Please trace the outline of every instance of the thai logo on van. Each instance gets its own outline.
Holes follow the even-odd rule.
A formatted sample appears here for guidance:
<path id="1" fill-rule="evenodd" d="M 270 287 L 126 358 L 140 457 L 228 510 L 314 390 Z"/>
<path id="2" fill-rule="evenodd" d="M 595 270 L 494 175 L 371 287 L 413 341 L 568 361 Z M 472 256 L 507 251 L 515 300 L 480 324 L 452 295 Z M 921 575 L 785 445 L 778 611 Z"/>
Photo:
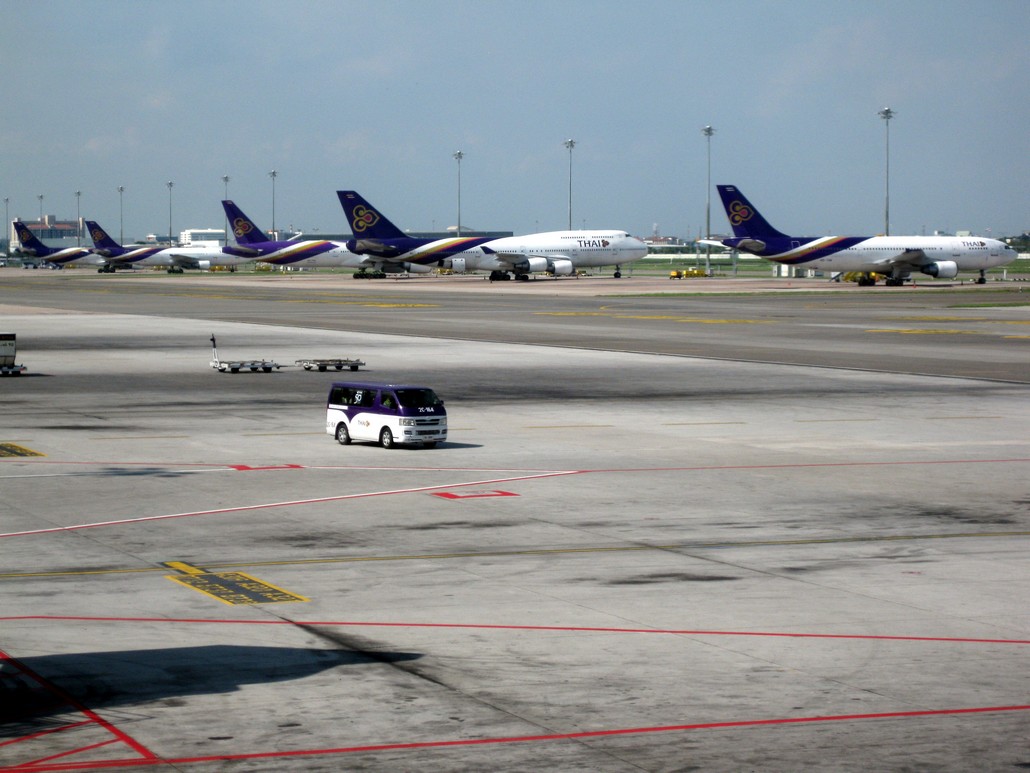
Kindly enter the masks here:
<path id="1" fill-rule="evenodd" d="M 353 214 L 352 229 L 354 233 L 360 233 L 373 226 L 379 221 L 380 217 L 374 210 L 369 209 L 362 205 L 354 207 Z"/>
<path id="2" fill-rule="evenodd" d="M 729 208 L 730 212 L 729 219 L 732 225 L 738 225 L 750 219 L 754 214 L 751 208 L 739 201 L 734 201 Z"/>
<path id="3" fill-rule="evenodd" d="M 247 219 L 238 217 L 233 222 L 233 229 L 234 235 L 238 237 L 243 236 L 249 233 L 253 230 L 253 226 Z"/>

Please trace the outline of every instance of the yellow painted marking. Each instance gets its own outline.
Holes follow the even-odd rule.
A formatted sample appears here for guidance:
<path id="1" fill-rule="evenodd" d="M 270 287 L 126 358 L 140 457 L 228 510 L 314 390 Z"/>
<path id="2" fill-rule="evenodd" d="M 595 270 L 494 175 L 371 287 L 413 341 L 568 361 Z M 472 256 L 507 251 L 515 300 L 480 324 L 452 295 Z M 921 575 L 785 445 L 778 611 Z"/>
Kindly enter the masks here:
<path id="1" fill-rule="evenodd" d="M 166 567 L 179 571 L 182 575 L 167 575 L 166 578 L 230 605 L 242 605 L 309 601 L 307 597 L 300 596 L 241 572 L 210 572 L 187 563 L 174 561 L 163 563 Z"/>
<path id="2" fill-rule="evenodd" d="M 877 536 L 838 537 L 789 540 L 736 541 L 646 545 L 543 549 L 512 551 L 492 551 L 384 556 L 364 556 L 229 563 L 211 565 L 223 569 L 242 567 L 297 566 L 348 563 L 437 560 L 442 559 L 510 557 L 526 555 L 552 555 L 598 553 L 685 550 L 697 549 L 824 544 L 866 543 L 947 539 L 1030 537 L 1030 531 L 1006 531 L 1002 532 L 973 532 Z M 0 579 L 8 580 L 47 577 L 70 577 L 96 575 L 166 572 L 167 566 L 146 568 L 14 573 L 0 574 Z M 297 596 L 297 600 L 310 600 Z"/>
<path id="3" fill-rule="evenodd" d="M 671 321 L 675 322 L 701 324 L 776 324 L 771 321 L 747 319 L 727 319 L 692 317 L 688 317 L 677 315 L 633 315 L 596 312 L 534 312 L 538 315 L 568 317 L 577 316 L 604 316 L 616 319 Z"/>
<path id="4" fill-rule="evenodd" d="M 201 569 L 190 564 L 183 562 L 174 561 L 172 562 L 165 562 L 163 565 L 169 568 L 183 573 L 189 575 L 203 574 L 206 570 Z"/>
<path id="5" fill-rule="evenodd" d="M 827 423 L 850 422 L 867 422 L 880 420 L 876 418 L 841 418 L 839 419 L 800 419 L 794 420 L 798 423 Z"/>
<path id="6" fill-rule="evenodd" d="M 0 443 L 0 457 L 42 457 L 46 455 L 13 443 Z"/>
<path id="7" fill-rule="evenodd" d="M 980 332 L 951 329 L 871 329 L 864 331 L 868 333 L 889 333 L 909 335 L 985 335 Z"/>
<path id="8" fill-rule="evenodd" d="M 728 425 L 743 425 L 747 422 L 735 421 L 728 421 L 726 422 L 668 422 L 663 425 L 668 426 L 705 426 Z"/>

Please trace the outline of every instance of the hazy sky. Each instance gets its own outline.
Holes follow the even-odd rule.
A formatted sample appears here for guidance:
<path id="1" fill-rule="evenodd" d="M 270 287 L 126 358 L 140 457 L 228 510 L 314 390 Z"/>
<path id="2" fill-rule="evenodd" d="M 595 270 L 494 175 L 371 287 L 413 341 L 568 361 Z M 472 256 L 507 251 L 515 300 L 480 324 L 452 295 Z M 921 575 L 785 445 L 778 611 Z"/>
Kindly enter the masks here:
<path id="1" fill-rule="evenodd" d="M 965 229 L 996 237 L 1030 230 L 1030 0 L 806 0 L 776 1 L 430 0 L 223 2 L 208 0 L 0 0 L 5 32 L 0 59 L 0 197 L 10 197 L 10 216 L 36 220 L 42 193 L 45 212 L 74 219 L 79 189 L 81 214 L 118 233 L 120 184 L 124 186 L 125 237 L 168 232 L 168 180 L 172 180 L 172 229 L 222 226 L 223 175 L 230 175 L 229 195 L 266 230 L 272 223 L 272 169 L 276 169 L 275 224 L 311 233 L 347 231 L 335 190 L 356 188 L 403 229 L 440 230 L 456 222 L 458 169 L 452 153 L 461 149 L 462 225 L 517 233 L 564 228 L 568 220 L 569 154 L 562 141 L 576 139 L 572 157 L 574 227 L 621 227 L 636 234 L 697 235 L 704 225 L 707 186 L 705 124 L 712 124 L 712 231 L 729 229 L 713 185 L 735 183 L 777 228 L 795 234 L 879 234 L 884 222 L 885 124 L 876 111 L 887 105 L 897 112 L 890 124 L 891 233 Z"/>

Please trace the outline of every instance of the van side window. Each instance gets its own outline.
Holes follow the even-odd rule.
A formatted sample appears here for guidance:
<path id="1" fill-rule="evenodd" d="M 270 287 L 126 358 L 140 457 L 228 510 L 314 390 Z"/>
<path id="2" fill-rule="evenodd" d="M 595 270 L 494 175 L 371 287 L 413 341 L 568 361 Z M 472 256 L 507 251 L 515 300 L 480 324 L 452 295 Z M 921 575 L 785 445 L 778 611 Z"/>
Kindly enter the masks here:
<path id="1" fill-rule="evenodd" d="M 352 402 L 351 404 L 363 407 L 371 407 L 374 402 L 376 390 L 358 389 L 354 391 Z"/>
<path id="2" fill-rule="evenodd" d="M 331 391 L 328 403 L 331 405 L 349 405 L 349 400 L 348 395 L 345 393 L 352 390 L 346 390 L 341 387 L 334 387 Z"/>
<path id="3" fill-rule="evenodd" d="M 384 391 L 381 398 L 381 407 L 390 410 L 396 410 L 397 406 L 397 400 L 395 396 L 392 392 Z"/>

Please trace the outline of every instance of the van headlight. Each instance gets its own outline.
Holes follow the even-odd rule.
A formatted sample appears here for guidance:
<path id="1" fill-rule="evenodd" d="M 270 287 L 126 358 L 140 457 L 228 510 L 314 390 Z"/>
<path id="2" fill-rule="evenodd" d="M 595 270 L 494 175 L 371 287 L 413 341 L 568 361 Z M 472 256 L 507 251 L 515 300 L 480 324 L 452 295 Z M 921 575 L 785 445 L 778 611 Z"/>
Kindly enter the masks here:
<path id="1" fill-rule="evenodd" d="M 400 426 L 416 426 L 417 423 L 415 419 L 411 418 L 402 418 L 398 421 Z"/>

